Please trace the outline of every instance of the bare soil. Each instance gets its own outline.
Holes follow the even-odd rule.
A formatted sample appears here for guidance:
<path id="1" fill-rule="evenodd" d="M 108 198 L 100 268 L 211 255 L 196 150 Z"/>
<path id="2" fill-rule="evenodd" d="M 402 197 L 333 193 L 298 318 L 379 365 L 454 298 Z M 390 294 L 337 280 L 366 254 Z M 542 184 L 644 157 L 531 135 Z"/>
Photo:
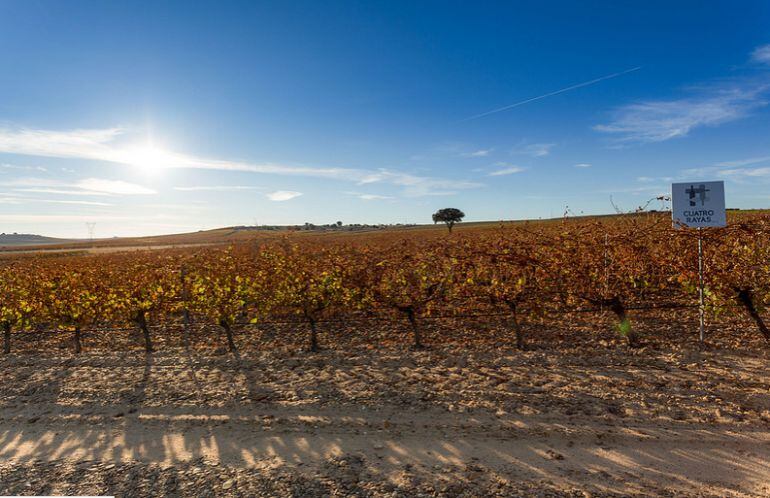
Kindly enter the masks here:
<path id="1" fill-rule="evenodd" d="M 322 336 L 328 349 L 314 355 L 301 351 L 305 332 L 290 327 L 266 326 L 241 332 L 236 338 L 241 352 L 227 353 L 214 329 L 197 329 L 186 349 L 174 330 L 156 331 L 159 352 L 143 354 L 133 331 L 90 332 L 82 356 L 70 354 L 64 334 L 16 336 L 15 353 L 0 360 L 0 495 L 100 494 L 142 496 L 768 496 L 770 491 L 770 353 L 743 324 L 710 326 L 711 343 L 701 352 L 681 316 L 673 314 L 638 324 L 646 333 L 646 347 L 627 350 L 599 318 L 581 323 L 576 316 L 563 331 L 532 325 L 528 329 L 532 350 L 522 352 L 511 348 L 504 331 L 490 342 L 490 323 L 425 327 L 430 350 L 410 351 L 402 330 L 327 328 Z"/>

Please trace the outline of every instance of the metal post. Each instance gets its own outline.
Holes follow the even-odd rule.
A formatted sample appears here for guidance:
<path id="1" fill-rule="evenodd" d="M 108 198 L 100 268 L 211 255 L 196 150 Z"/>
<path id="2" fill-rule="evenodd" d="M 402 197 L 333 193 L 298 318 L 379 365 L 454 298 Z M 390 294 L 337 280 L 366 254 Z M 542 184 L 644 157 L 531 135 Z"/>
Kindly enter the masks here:
<path id="1" fill-rule="evenodd" d="M 698 261 L 699 283 L 699 313 L 700 331 L 699 340 L 702 347 L 704 340 L 704 315 L 705 311 L 704 292 L 703 263 L 702 231 L 700 227 L 698 227 Z"/>

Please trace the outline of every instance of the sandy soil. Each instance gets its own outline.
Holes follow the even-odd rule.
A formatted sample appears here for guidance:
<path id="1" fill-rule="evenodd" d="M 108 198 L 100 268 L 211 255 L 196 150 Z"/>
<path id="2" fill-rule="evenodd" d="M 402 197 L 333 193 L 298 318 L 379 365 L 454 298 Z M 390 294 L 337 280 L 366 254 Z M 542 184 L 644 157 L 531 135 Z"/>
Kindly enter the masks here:
<path id="1" fill-rule="evenodd" d="M 312 355 L 293 351 L 253 351 L 236 355 L 169 350 L 146 355 L 138 351 L 41 354 L 20 352 L 0 360 L 0 494 L 88 494 L 196 496 L 762 496 L 770 495 L 770 365 L 767 352 L 721 349 L 701 352 L 687 349 L 631 351 L 618 347 L 518 352 L 507 348 L 465 350 L 450 346 L 422 352 L 406 352 L 401 348 L 331 350 Z"/>

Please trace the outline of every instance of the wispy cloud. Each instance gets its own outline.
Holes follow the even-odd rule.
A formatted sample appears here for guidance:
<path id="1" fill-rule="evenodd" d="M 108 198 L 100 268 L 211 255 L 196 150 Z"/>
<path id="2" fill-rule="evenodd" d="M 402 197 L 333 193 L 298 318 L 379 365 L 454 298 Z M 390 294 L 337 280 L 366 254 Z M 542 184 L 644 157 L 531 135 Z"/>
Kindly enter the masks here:
<path id="1" fill-rule="evenodd" d="M 40 187 L 49 187 L 56 186 L 63 187 L 68 185 L 60 181 L 46 178 L 30 177 L 23 177 L 0 181 L 0 186 L 5 187 L 31 187 L 35 188 Z"/>
<path id="2" fill-rule="evenodd" d="M 214 191 L 219 192 L 238 191 L 259 190 L 263 190 L 264 187 L 251 186 L 237 185 L 229 185 L 227 186 L 201 186 L 179 187 L 173 187 L 173 190 L 180 191 L 186 191 L 190 192 L 199 191 Z"/>
<path id="3" fill-rule="evenodd" d="M 756 63 L 765 64 L 770 64 L 770 43 L 756 48 L 751 55 L 751 60 Z"/>
<path id="4" fill-rule="evenodd" d="M 107 145 L 123 134 L 124 130 L 117 128 L 83 130 L 79 129 L 63 131 L 23 129 L 0 129 L 0 151 L 5 153 L 34 156 L 72 158 L 80 158 L 100 160 L 106 160 L 115 154 L 115 148 Z"/>
<path id="5" fill-rule="evenodd" d="M 705 86 L 692 87 L 683 98 L 667 100 L 652 100 L 625 105 L 615 110 L 611 122 L 594 126 L 594 130 L 614 135 L 617 144 L 659 142 L 686 136 L 694 130 L 701 127 L 714 126 L 730 122 L 746 117 L 753 111 L 767 104 L 766 96 L 770 90 L 770 82 L 765 75 L 751 78 L 745 77 L 722 81 Z M 751 57 L 753 62 L 770 63 L 770 44 L 755 49 Z"/>
<path id="6" fill-rule="evenodd" d="M 14 188 L 18 191 L 41 193 L 71 195 L 143 195 L 156 194 L 156 191 L 140 185 L 123 181 L 94 178 L 81 179 L 73 183 L 50 179 L 29 177 L 31 178 L 21 178 L 0 182 L 0 186 Z"/>
<path id="7" fill-rule="evenodd" d="M 673 177 L 653 177 L 641 176 L 637 177 L 637 181 L 641 183 L 669 183 L 674 181 L 676 179 Z"/>
<path id="8" fill-rule="evenodd" d="M 462 158 L 463 157 L 471 158 L 480 157 L 485 157 L 489 155 L 492 151 L 492 149 L 481 149 L 476 151 L 461 153 Z"/>
<path id="9" fill-rule="evenodd" d="M 357 192 L 343 192 L 344 194 L 354 196 L 360 199 L 369 201 L 372 200 L 386 200 L 393 199 L 393 196 L 388 196 L 376 194 L 363 193 Z"/>
<path id="10" fill-rule="evenodd" d="M 49 171 L 45 168 L 40 166 L 24 166 L 9 164 L 0 164 L 0 169 L 5 170 L 29 171 L 45 172 Z"/>
<path id="11" fill-rule="evenodd" d="M 688 135 L 694 128 L 718 125 L 745 117 L 752 111 L 767 104 L 763 97 L 770 87 L 767 83 L 749 87 L 734 86 L 713 89 L 701 95 L 677 100 L 643 102 L 625 106 L 615 112 L 615 118 L 610 124 L 594 126 L 594 130 L 615 135 L 619 143 L 644 143 L 659 142 Z"/>
<path id="12" fill-rule="evenodd" d="M 414 197 L 420 197 L 427 196 L 429 197 L 436 196 L 440 197 L 445 196 L 451 196 L 456 195 L 459 193 L 455 191 L 447 191 L 435 190 L 433 191 L 425 192 L 418 195 L 411 195 Z"/>
<path id="13" fill-rule="evenodd" d="M 592 85 L 597 83 L 624 75 L 641 69 L 641 67 L 634 67 L 620 72 L 614 73 L 573 85 L 554 91 L 520 101 L 479 114 L 462 119 L 461 122 L 473 120 L 524 105 L 536 101 L 573 90 Z"/>
<path id="14" fill-rule="evenodd" d="M 513 154 L 522 155 L 526 155 L 537 158 L 546 156 L 550 154 L 550 150 L 557 144 L 551 143 L 539 143 L 525 144 L 523 143 L 513 148 L 511 152 Z"/>
<path id="15" fill-rule="evenodd" d="M 590 163 L 579 163 L 572 165 L 576 168 L 584 169 L 589 168 L 592 166 Z"/>
<path id="16" fill-rule="evenodd" d="M 302 195 L 302 192 L 290 191 L 277 191 L 266 194 L 267 198 L 272 201 L 287 201 L 293 199 Z"/>
<path id="17" fill-rule="evenodd" d="M 488 176 L 501 176 L 513 174 L 520 173 L 526 170 L 526 168 L 518 166 L 505 163 L 498 163 L 495 165 L 501 168 L 489 173 Z"/>
<path id="18" fill-rule="evenodd" d="M 357 183 L 369 183 L 382 182 L 403 186 L 408 196 L 418 191 L 430 192 L 434 188 L 466 189 L 480 187 L 477 183 L 460 180 L 454 180 L 414 175 L 389 169 L 371 170 L 356 168 L 328 167 L 316 167 L 270 163 L 253 163 L 200 157 L 167 151 L 151 150 L 136 144 L 126 144 L 128 131 L 120 128 L 85 130 L 57 131 L 20 128 L 0 128 L 0 153 L 5 153 L 35 156 L 85 159 L 110 162 L 135 167 L 142 167 L 137 163 L 151 155 L 154 167 L 196 169 L 241 172 L 289 176 L 299 176 L 332 179 Z"/>
<path id="19" fill-rule="evenodd" d="M 739 182 L 743 181 L 748 178 L 757 178 L 770 177 L 770 167 L 766 166 L 755 168 L 746 168 L 745 166 L 755 165 L 770 162 L 770 156 L 759 156 L 750 158 L 722 161 L 710 165 L 686 169 L 681 171 L 677 179 L 689 179 L 697 177 L 703 178 L 708 177 L 721 177 L 728 178 L 734 181 Z"/>
<path id="20" fill-rule="evenodd" d="M 717 174 L 724 177 L 729 177 L 738 178 L 742 177 L 757 178 L 770 177 L 770 167 L 761 167 L 759 168 L 736 168 L 717 171 Z"/>
<path id="21" fill-rule="evenodd" d="M 385 169 L 381 169 L 375 172 L 367 172 L 357 183 L 361 185 L 377 183 L 388 183 L 403 187 L 403 195 L 410 197 L 416 197 L 434 195 L 451 195 L 455 194 L 457 189 L 469 189 L 483 187 L 482 183 L 464 180 L 446 179 L 420 176 L 407 173 L 395 172 Z"/>
<path id="22" fill-rule="evenodd" d="M 12 189 L 16 192 L 33 193 L 39 193 L 74 196 L 110 196 L 110 194 L 102 192 L 85 191 L 77 190 L 70 190 L 51 188 L 34 187 L 32 188 L 18 188 Z"/>
<path id="23" fill-rule="evenodd" d="M 39 203 L 37 202 L 60 204 L 73 205 L 96 206 L 112 206 L 112 204 L 108 203 L 93 201 L 71 200 L 65 200 L 43 199 L 28 199 L 27 202 L 32 203 Z"/>
<path id="24" fill-rule="evenodd" d="M 735 167 L 739 167 L 766 162 L 770 161 L 770 156 L 759 156 L 761 157 L 756 157 L 738 160 L 727 161 L 716 163 L 715 166 L 720 167 L 725 167 L 730 168 Z"/>
<path id="25" fill-rule="evenodd" d="M 204 200 L 197 199 L 183 202 L 184 203 L 171 203 L 165 202 L 141 204 L 142 207 L 156 211 L 159 210 L 173 210 L 189 212 L 190 211 L 200 212 L 209 209 L 210 203 Z"/>
<path id="26" fill-rule="evenodd" d="M 77 188 L 87 191 L 99 192 L 103 193 L 121 195 L 143 195 L 156 194 L 156 191 L 139 185 L 123 181 L 110 180 L 95 178 L 89 178 L 77 181 L 74 185 Z"/>

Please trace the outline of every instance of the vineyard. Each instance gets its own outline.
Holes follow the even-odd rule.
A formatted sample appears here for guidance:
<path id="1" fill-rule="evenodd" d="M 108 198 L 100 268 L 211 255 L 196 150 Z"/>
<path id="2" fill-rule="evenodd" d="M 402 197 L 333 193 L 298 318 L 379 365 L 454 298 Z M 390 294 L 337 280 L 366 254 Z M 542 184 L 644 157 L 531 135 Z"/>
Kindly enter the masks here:
<path id="1" fill-rule="evenodd" d="M 297 324 L 307 331 L 307 349 L 319 350 L 319 323 L 361 321 L 402 321 L 408 325 L 414 349 L 426 347 L 421 331 L 426 320 L 495 316 L 504 319 L 518 349 L 528 347 L 522 323 L 558 323 L 569 312 L 609 313 L 616 318 L 615 331 L 630 348 L 642 345 L 645 340 L 634 323 L 633 310 L 691 308 L 697 306 L 698 286 L 696 233 L 673 229 L 667 216 L 652 213 L 601 220 L 565 219 L 561 222 L 520 224 L 427 237 L 377 234 L 370 239 L 302 238 L 285 237 L 213 247 L 93 255 L 20 257 L 0 260 L 0 320 L 5 354 L 13 350 L 13 336 L 22 333 L 56 334 L 70 342 L 75 353 L 82 352 L 82 334 L 109 334 L 113 329 L 131 327 L 141 332 L 146 351 L 154 350 L 154 335 L 163 334 L 168 324 L 203 324 L 218 328 L 229 351 L 238 350 L 236 337 L 244 327 L 275 323 Z M 740 314 L 751 318 L 759 334 L 770 342 L 770 333 L 760 313 L 770 301 L 770 217 L 754 214 L 734 218 L 728 228 L 704 231 L 707 316 L 722 317 Z"/>
<path id="2" fill-rule="evenodd" d="M 318 233 L 248 234 L 233 243 L 105 253 L 46 251 L 0 256 L 0 319 L 4 351 L 0 366 L 0 494 L 154 496 L 443 497 L 466 496 L 629 496 L 756 497 L 770 494 L 770 383 L 768 335 L 762 314 L 770 302 L 770 218 L 764 213 L 734 213 L 727 228 L 698 232 L 673 229 L 666 213 L 460 226 L 453 230 L 420 228 L 353 234 Z M 698 235 L 704 244 L 706 341 L 699 345 Z"/>

